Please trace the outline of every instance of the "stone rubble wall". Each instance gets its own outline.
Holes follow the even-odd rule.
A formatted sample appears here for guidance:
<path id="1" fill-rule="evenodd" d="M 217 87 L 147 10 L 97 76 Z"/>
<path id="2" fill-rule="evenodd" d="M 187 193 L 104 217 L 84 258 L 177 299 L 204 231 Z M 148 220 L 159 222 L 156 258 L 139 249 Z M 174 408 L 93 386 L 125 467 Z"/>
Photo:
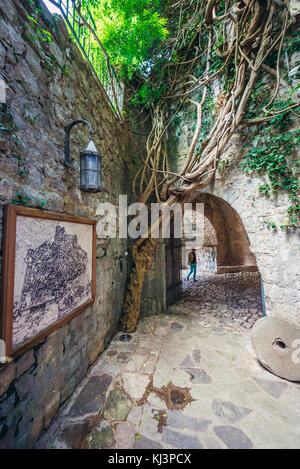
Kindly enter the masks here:
<path id="1" fill-rule="evenodd" d="M 16 199 L 16 193 L 30 198 L 27 206 L 38 207 L 45 205 L 46 210 L 95 219 L 98 200 L 118 205 L 118 195 L 126 193 L 127 167 L 130 152 L 124 132 L 112 109 L 103 89 L 93 75 L 90 66 L 83 58 L 78 48 L 69 38 L 68 32 L 62 20 L 53 26 L 40 19 L 39 27 L 50 31 L 53 36 L 53 44 L 42 42 L 27 15 L 34 16 L 33 6 L 26 0 L 0 0 L 0 71 L 6 82 L 7 105 L 1 113 L 3 125 L 10 126 L 17 139 L 5 131 L 0 132 L 0 234 L 2 250 L 2 229 L 4 206 Z M 31 448 L 39 436 L 48 426 L 60 407 L 64 405 L 86 374 L 88 369 L 107 345 L 118 329 L 127 273 L 127 240 L 111 239 L 105 256 L 100 245 L 97 249 L 97 288 L 95 304 L 49 336 L 40 344 L 22 355 L 7 366 L 0 369 L 0 448 Z M 86 126 L 75 127 L 71 134 L 71 155 L 73 159 L 71 169 L 66 169 L 64 165 L 64 126 L 79 118 L 88 119 L 96 131 L 95 144 L 103 156 L 103 185 L 108 193 L 90 195 L 79 191 L 79 151 L 85 147 L 88 140 L 88 131 Z"/>

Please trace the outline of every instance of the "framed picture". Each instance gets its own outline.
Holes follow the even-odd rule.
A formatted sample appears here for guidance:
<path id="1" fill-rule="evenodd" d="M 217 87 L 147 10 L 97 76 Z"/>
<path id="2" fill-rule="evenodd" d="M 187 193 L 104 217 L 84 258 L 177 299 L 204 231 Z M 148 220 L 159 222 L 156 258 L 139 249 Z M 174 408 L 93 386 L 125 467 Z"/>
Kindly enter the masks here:
<path id="1" fill-rule="evenodd" d="M 94 302 L 96 286 L 96 221 L 78 217 L 13 205 L 7 205 L 5 209 L 2 297 L 1 324 L 1 337 L 5 342 L 7 356 L 16 356 L 37 344 L 45 337 L 59 327 L 77 315 Z"/>

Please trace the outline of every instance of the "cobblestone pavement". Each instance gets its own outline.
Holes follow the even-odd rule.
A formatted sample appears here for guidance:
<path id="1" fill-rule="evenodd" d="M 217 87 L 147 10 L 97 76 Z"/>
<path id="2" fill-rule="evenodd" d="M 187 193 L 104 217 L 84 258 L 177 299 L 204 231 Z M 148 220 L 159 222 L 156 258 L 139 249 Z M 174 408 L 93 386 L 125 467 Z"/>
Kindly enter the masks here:
<path id="1" fill-rule="evenodd" d="M 168 314 L 147 317 L 141 320 L 130 342 L 120 342 L 120 332 L 95 364 L 74 395 L 37 444 L 37 448 L 159 448 L 202 449 L 235 448 L 300 448 L 300 383 L 293 383 L 277 378 L 260 365 L 254 355 L 251 345 L 249 329 L 260 313 L 259 299 L 255 293 L 257 274 L 226 274 L 221 276 L 206 275 L 188 287 L 184 281 L 183 298 L 169 309 Z"/>
<path id="2" fill-rule="evenodd" d="M 183 291 L 181 299 L 178 305 L 173 305 L 169 310 L 181 312 L 182 304 L 190 310 L 198 312 L 201 307 L 201 314 L 208 314 L 210 318 L 213 316 L 225 322 L 242 325 L 247 328 L 251 328 L 254 324 L 262 315 L 262 306 L 260 276 L 259 272 L 245 272 L 221 274 L 211 273 L 200 273 L 196 278 L 196 282 L 191 278 L 187 282 L 187 275 L 189 270 L 182 270 Z"/>

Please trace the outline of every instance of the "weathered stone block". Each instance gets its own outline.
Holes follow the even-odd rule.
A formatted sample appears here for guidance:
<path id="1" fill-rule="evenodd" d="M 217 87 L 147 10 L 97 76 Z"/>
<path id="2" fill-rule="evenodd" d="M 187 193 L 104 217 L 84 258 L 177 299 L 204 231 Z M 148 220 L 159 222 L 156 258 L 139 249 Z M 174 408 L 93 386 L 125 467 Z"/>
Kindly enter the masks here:
<path id="1" fill-rule="evenodd" d="M 23 355 L 17 360 L 15 365 L 16 367 L 16 378 L 19 378 L 26 371 L 35 363 L 35 359 L 33 350 L 30 350 Z"/>
<path id="2" fill-rule="evenodd" d="M 71 376 L 73 377 L 70 379 L 69 380 L 62 389 L 61 394 L 61 402 L 62 404 L 70 397 L 73 392 L 75 388 L 75 376 Z"/>
<path id="3" fill-rule="evenodd" d="M 36 442 L 43 428 L 43 418 L 41 417 L 39 417 L 35 419 L 30 428 L 26 444 L 27 446 L 27 448 L 32 448 Z"/>
<path id="4" fill-rule="evenodd" d="M 52 419 L 56 414 L 59 408 L 60 404 L 60 399 L 61 393 L 58 391 L 53 391 L 48 397 L 48 402 L 44 410 L 44 420 L 43 422 L 44 428 L 47 428 L 51 422 Z"/>
<path id="5" fill-rule="evenodd" d="M 2 438 L 0 440 L 0 449 L 13 449 L 15 446 L 15 442 L 14 433 L 15 429 L 13 428 L 8 428 L 6 424 L 4 423 L 1 433 Z"/>
<path id="6" fill-rule="evenodd" d="M 142 398 L 144 394 L 149 383 L 150 377 L 147 375 L 137 375 L 136 373 L 130 372 L 125 372 L 127 373 L 123 373 L 122 377 L 124 385 L 124 388 L 128 395 L 132 397 L 133 399 L 138 400 Z"/>
<path id="7" fill-rule="evenodd" d="M 112 377 L 106 374 L 99 376 L 92 376 L 84 387 L 79 394 L 71 408 L 68 415 L 71 417 L 84 417 L 89 414 L 99 415 L 105 401 L 105 396 L 108 389 L 112 381 Z"/>
<path id="8" fill-rule="evenodd" d="M 67 443 L 68 447 L 72 449 L 80 449 L 82 446 L 85 438 L 88 433 L 89 428 L 87 422 L 78 422 L 74 423 L 70 423 L 66 425 L 62 431 L 60 438 Z"/>
<path id="9" fill-rule="evenodd" d="M 173 447 L 183 449 L 202 449 L 203 447 L 202 445 L 196 436 L 185 433 L 181 433 L 170 430 L 168 428 L 164 428 L 162 434 L 162 440 Z"/>
<path id="10" fill-rule="evenodd" d="M 4 396 L 4 400 L 0 403 L 0 418 L 3 418 L 7 416 L 13 412 L 14 410 L 14 406 L 16 399 L 16 394 L 14 393 L 8 397 Z M 1 431 L 0 433 L 1 435 Z"/>
<path id="11" fill-rule="evenodd" d="M 135 440 L 136 426 L 129 422 L 121 422 L 115 426 L 115 432 L 116 448 L 121 449 L 132 449 L 135 442 Z"/>
<path id="12" fill-rule="evenodd" d="M 0 43 L 0 67 L 3 68 L 4 68 L 5 64 L 6 50 L 1 42 Z"/>
<path id="13" fill-rule="evenodd" d="M 87 436 L 85 446 L 89 449 L 107 449 L 112 447 L 115 443 L 114 434 L 112 428 L 106 423 L 108 422 L 103 421 Z"/>
<path id="14" fill-rule="evenodd" d="M 81 364 L 79 368 L 76 372 L 75 375 L 75 379 L 76 385 L 80 383 L 84 378 L 87 372 L 89 365 L 89 360 L 88 355 L 81 360 Z"/>
<path id="15" fill-rule="evenodd" d="M 125 420 L 132 406 L 132 402 L 124 391 L 120 387 L 116 386 L 114 390 L 110 394 L 105 406 L 103 413 L 104 418 L 110 421 L 119 420 Z"/>
<path id="16" fill-rule="evenodd" d="M 35 377 L 34 375 L 27 372 L 25 372 L 22 376 L 15 380 L 14 385 L 20 400 L 23 400 L 27 398 L 28 394 L 34 395 L 36 391 L 36 389 L 34 385 L 35 381 Z"/>
<path id="17" fill-rule="evenodd" d="M 142 438 L 136 439 L 134 446 L 134 449 L 162 449 L 162 445 L 157 442 L 153 440 L 151 440 L 142 435 L 139 436 Z"/>
<path id="18" fill-rule="evenodd" d="M 292 16 L 296 16 L 300 14 L 300 5 L 299 0 L 291 0 L 289 5 L 290 13 Z"/>
<path id="19" fill-rule="evenodd" d="M 81 356 L 80 352 L 77 352 L 71 359 L 68 365 L 68 376 L 72 376 L 75 372 L 80 367 L 81 361 Z"/>
<path id="20" fill-rule="evenodd" d="M 17 29 L 18 28 L 15 28 L 7 22 L 6 23 L 2 20 L 1 19 L 0 26 L 1 31 L 5 31 L 6 36 L 5 37 L 6 42 L 11 46 L 13 47 L 16 54 L 21 55 L 25 52 L 26 48 L 25 42 L 23 40 Z"/>
<path id="21" fill-rule="evenodd" d="M 11 364 L 5 367 L 1 370 L 0 371 L 0 396 L 4 394 L 9 387 L 12 381 L 15 377 L 15 365 L 16 364 L 12 363 Z"/>

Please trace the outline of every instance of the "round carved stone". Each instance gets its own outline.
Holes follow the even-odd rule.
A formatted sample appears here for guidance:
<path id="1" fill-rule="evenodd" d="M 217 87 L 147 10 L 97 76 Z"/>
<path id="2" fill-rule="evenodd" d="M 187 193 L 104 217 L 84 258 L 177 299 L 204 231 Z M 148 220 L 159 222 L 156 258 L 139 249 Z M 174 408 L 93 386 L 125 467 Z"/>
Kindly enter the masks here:
<path id="1" fill-rule="evenodd" d="M 282 378 L 292 381 L 300 381 L 300 325 L 291 321 L 274 317 L 265 317 L 258 320 L 254 325 L 252 329 L 252 345 L 258 359 L 262 365 L 274 374 Z"/>

